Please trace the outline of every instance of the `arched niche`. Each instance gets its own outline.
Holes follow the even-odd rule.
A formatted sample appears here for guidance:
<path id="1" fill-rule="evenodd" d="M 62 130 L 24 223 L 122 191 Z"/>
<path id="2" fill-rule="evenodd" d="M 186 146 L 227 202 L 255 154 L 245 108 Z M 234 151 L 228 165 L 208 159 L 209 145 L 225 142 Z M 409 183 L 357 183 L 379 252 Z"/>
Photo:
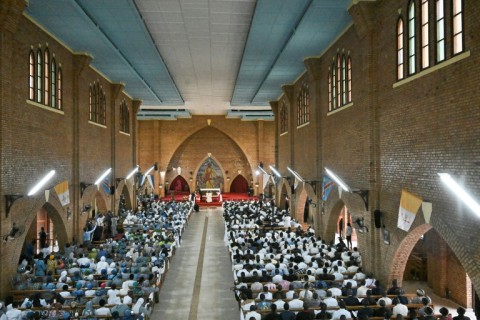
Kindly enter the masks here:
<path id="1" fill-rule="evenodd" d="M 188 183 L 183 176 L 179 175 L 177 175 L 172 181 L 169 185 L 169 191 L 172 192 L 172 191 L 176 194 L 185 194 L 183 193 L 189 194 L 190 192 L 190 188 L 188 184 Z"/>
<path id="2" fill-rule="evenodd" d="M 249 189 L 249 185 L 247 180 L 243 175 L 239 174 L 232 180 L 230 187 L 230 193 L 248 193 Z"/>

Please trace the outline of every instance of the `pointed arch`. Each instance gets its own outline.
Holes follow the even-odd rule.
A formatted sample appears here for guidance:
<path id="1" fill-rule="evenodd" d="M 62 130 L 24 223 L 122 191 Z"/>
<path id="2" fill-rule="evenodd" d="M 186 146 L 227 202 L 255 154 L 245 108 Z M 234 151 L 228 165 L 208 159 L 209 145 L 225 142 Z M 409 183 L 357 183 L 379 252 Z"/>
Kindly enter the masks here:
<path id="1" fill-rule="evenodd" d="M 307 208 L 307 200 L 310 199 L 313 201 L 316 201 L 317 197 L 311 185 L 307 183 L 302 183 L 297 187 L 296 194 L 295 213 L 296 213 L 294 218 L 300 223 L 308 223 L 313 221 L 313 215 L 314 213 L 310 204 Z M 306 220 L 305 217 L 306 210 L 307 210 L 310 218 Z"/>
<path id="2" fill-rule="evenodd" d="M 281 209 L 286 209 L 287 206 L 290 207 L 291 199 L 292 199 L 291 186 L 288 180 L 284 178 L 283 177 L 279 184 L 279 188 L 280 192 L 277 200 L 277 204 L 280 208 Z M 288 204 L 286 200 L 288 196 L 289 201 Z"/>
<path id="3" fill-rule="evenodd" d="M 190 193 L 190 188 L 187 181 L 186 180 L 183 176 L 179 175 L 177 175 L 172 181 L 170 184 L 169 189 L 169 190 L 174 192 L 176 194 Z"/>
<path id="4" fill-rule="evenodd" d="M 35 222 L 37 217 L 37 212 L 43 208 L 48 214 L 54 225 L 56 237 L 60 248 L 63 248 L 65 244 L 73 238 L 72 229 L 73 220 L 67 218 L 66 208 L 62 207 L 61 203 L 55 193 L 51 193 L 47 201 L 43 192 L 33 197 L 25 197 L 15 201 L 10 210 L 11 221 L 16 223 L 19 226 L 25 227 L 25 231 L 13 240 L 4 243 L 3 248 L 3 252 L 5 261 L 11 261 L 15 262 L 2 265 L 4 278 L 9 280 L 15 274 L 16 270 L 23 246 L 26 240 L 30 241 L 31 239 L 26 239 L 29 235 L 28 231 Z M 5 284 L 2 278 L 2 289 Z"/>
<path id="5" fill-rule="evenodd" d="M 118 185 L 116 188 L 115 197 L 115 208 L 119 209 L 120 207 L 120 199 L 122 195 L 125 201 L 125 205 L 127 209 L 133 209 L 133 203 L 134 203 L 132 195 L 133 195 L 133 188 L 131 184 L 126 183 L 126 180 L 122 180 Z"/>
<path id="6" fill-rule="evenodd" d="M 247 193 L 249 188 L 249 185 L 247 180 L 243 175 L 239 174 L 232 180 L 230 187 L 230 192 L 233 193 Z"/>

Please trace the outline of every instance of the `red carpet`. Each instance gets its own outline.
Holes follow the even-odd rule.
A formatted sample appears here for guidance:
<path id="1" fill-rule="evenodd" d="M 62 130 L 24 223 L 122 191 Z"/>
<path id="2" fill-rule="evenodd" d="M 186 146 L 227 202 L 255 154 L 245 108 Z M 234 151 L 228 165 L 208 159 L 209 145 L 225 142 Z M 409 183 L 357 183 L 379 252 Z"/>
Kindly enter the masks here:
<path id="1" fill-rule="evenodd" d="M 248 194 L 244 193 L 222 193 L 222 197 L 223 201 L 245 201 L 256 200 L 259 199 L 255 196 L 250 197 Z M 183 194 L 174 194 L 172 200 L 172 196 L 167 196 L 160 199 L 163 201 L 168 201 L 173 200 L 177 202 L 180 201 L 188 201 L 189 197 L 189 194 L 181 193 Z M 200 202 L 196 202 L 201 206 L 220 207 L 222 204 L 222 202 L 211 202 L 209 203 L 201 201 Z"/>

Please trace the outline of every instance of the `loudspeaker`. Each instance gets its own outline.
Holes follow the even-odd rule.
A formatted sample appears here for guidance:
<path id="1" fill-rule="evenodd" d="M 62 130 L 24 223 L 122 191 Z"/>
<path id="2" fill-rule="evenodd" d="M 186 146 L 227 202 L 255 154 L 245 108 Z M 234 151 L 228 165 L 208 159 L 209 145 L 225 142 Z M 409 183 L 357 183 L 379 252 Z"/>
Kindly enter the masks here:
<path id="1" fill-rule="evenodd" d="M 374 215 L 375 227 L 377 228 L 381 228 L 382 226 L 381 220 L 382 216 L 382 212 L 378 209 L 374 211 Z"/>
<path id="2" fill-rule="evenodd" d="M 111 185 L 113 186 L 110 186 L 110 194 L 113 195 L 115 194 L 115 186 Z"/>

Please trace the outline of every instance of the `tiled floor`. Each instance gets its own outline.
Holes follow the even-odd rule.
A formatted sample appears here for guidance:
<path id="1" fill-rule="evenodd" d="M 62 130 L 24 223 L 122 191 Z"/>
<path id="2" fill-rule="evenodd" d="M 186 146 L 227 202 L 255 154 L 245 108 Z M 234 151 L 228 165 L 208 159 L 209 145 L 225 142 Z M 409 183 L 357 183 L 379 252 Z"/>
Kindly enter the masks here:
<path id="1" fill-rule="evenodd" d="M 197 213 L 193 212 L 183 237 L 181 247 L 177 250 L 159 296 L 160 301 L 156 304 L 151 319 L 174 320 L 192 320 L 196 319 L 223 320 L 235 320 L 239 319 L 238 305 L 230 288 L 233 286 L 233 279 L 230 260 L 228 251 L 223 242 L 224 232 L 224 224 L 221 208 L 203 208 Z M 198 264 L 201 252 L 203 255 L 203 264 L 197 269 Z"/>

